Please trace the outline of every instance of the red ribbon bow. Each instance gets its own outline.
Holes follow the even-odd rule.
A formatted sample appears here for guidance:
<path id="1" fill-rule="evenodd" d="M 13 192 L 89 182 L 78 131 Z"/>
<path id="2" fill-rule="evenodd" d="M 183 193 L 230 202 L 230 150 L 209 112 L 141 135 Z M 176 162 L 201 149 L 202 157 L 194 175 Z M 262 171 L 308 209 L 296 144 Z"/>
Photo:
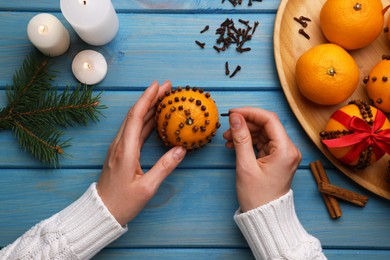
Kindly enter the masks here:
<path id="1" fill-rule="evenodd" d="M 386 115 L 379 110 L 378 109 L 372 127 L 367 122 L 360 118 L 355 116 L 350 116 L 341 110 L 337 110 L 331 117 L 349 129 L 353 131 L 353 133 L 334 139 L 322 140 L 323 143 L 329 148 L 345 147 L 354 145 L 340 160 L 345 163 L 350 164 L 358 159 L 362 151 L 366 149 L 370 146 L 373 148 L 373 152 L 378 160 L 380 158 L 386 153 L 390 154 L 390 129 L 380 130 L 386 120 Z"/>

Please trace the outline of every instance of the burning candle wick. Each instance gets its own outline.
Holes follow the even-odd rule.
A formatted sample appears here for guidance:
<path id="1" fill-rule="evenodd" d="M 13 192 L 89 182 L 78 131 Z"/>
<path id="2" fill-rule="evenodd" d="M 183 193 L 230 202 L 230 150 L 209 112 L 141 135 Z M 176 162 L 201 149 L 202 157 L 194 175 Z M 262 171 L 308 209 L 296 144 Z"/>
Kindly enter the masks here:
<path id="1" fill-rule="evenodd" d="M 84 62 L 84 66 L 83 67 L 88 70 L 91 70 L 92 69 L 92 65 L 89 63 L 88 62 Z"/>
<path id="2" fill-rule="evenodd" d="M 96 51 L 92 50 L 85 50 L 78 53 L 74 58 L 72 64 L 72 72 L 79 82 L 89 85 L 93 85 L 98 83 L 103 80 L 107 73 L 107 63 L 103 55 Z"/>
<path id="3" fill-rule="evenodd" d="M 48 31 L 48 27 L 45 25 L 40 25 L 38 28 L 38 29 L 39 34 L 47 34 Z"/>

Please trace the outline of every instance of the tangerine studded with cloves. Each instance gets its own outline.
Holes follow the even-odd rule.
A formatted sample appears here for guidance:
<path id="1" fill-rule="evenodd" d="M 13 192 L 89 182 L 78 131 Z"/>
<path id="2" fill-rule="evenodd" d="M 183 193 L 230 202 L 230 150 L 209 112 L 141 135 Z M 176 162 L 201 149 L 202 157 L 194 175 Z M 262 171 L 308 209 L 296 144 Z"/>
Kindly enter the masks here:
<path id="1" fill-rule="evenodd" d="M 352 100 L 345 106 L 338 109 L 352 117 L 357 117 L 365 121 L 370 128 L 373 126 L 375 117 L 378 112 L 377 108 L 370 106 L 368 102 L 360 100 Z M 325 127 L 325 130 L 319 133 L 321 140 L 328 140 L 342 137 L 348 135 L 354 134 L 354 132 L 346 126 L 341 123 L 333 118 L 330 118 L 328 122 Z M 359 170 L 364 169 L 379 160 L 373 151 L 372 145 L 369 145 L 368 147 L 361 151 L 358 158 L 354 161 L 346 164 L 353 166 Z M 340 147 L 328 148 L 331 154 L 338 159 L 342 158 L 351 150 L 356 149 L 357 145 L 355 144 L 350 146 Z M 382 127 L 377 132 L 390 128 L 390 121 L 386 119 Z"/>
<path id="2" fill-rule="evenodd" d="M 368 76 L 364 77 L 363 81 L 366 85 L 367 93 L 370 99 L 370 104 L 376 107 L 386 113 L 390 113 L 390 56 L 384 55 L 381 61 L 376 64 L 371 70 Z"/>
<path id="3" fill-rule="evenodd" d="M 182 146 L 188 150 L 196 149 L 202 147 L 211 141 L 216 134 L 218 128 L 220 127 L 218 111 L 215 101 L 211 97 L 210 93 L 206 92 L 202 89 L 195 87 L 186 86 L 185 88 L 179 87 L 166 92 L 164 96 L 159 98 L 156 107 L 156 128 L 159 136 L 166 146 Z"/>

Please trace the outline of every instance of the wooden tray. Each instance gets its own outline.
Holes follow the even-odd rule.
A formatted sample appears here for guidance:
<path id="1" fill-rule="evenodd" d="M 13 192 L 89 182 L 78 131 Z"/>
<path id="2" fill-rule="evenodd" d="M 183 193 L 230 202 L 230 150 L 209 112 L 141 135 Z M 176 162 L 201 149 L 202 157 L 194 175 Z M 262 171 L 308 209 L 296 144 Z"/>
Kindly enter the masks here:
<path id="1" fill-rule="evenodd" d="M 353 95 L 346 101 L 341 104 L 334 106 L 322 106 L 314 104 L 303 97 L 300 93 L 296 85 L 295 78 L 295 68 L 296 62 L 303 52 L 316 45 L 327 42 L 326 38 L 323 35 L 319 25 L 319 16 L 321 8 L 325 0 L 282 0 L 276 16 L 274 31 L 274 52 L 277 69 L 282 87 L 289 104 L 295 115 L 311 139 L 327 158 L 343 173 L 361 186 L 378 195 L 390 200 L 390 183 L 386 181 L 389 155 L 384 156 L 382 159 L 364 170 L 359 171 L 345 165 L 340 162 L 328 152 L 327 148 L 320 142 L 319 134 L 324 128 L 331 114 L 340 107 L 347 105 L 348 101 L 354 99 L 361 99 L 368 100 L 363 79 L 369 72 L 374 65 L 381 60 L 383 54 L 390 54 L 390 43 L 387 39 L 385 33 L 382 33 L 378 39 L 370 45 L 362 49 L 350 52 L 359 66 L 360 72 L 360 78 L 359 85 Z M 295 17 L 304 16 L 308 17 L 312 20 L 304 30 L 311 36 L 309 40 L 297 32 L 303 27 L 293 19 Z M 390 0 L 383 0 L 383 6 L 390 4 Z M 384 20 L 387 22 L 387 15 Z"/>

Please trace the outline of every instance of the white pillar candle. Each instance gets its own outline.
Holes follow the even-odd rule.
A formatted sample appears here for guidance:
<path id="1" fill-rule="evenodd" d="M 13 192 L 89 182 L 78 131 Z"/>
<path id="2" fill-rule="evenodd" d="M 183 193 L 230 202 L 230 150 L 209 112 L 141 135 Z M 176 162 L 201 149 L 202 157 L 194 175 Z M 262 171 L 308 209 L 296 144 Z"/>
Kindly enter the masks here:
<path id="1" fill-rule="evenodd" d="M 82 83 L 89 85 L 93 85 L 98 83 L 103 80 L 107 73 L 107 63 L 103 55 L 96 51 L 90 50 L 85 50 L 78 53 L 73 60 L 72 65 L 72 71 L 75 77 Z"/>
<path id="2" fill-rule="evenodd" d="M 35 16 L 30 20 L 27 27 L 27 31 L 28 37 L 32 44 L 41 51 L 45 55 L 53 57 L 61 55 L 69 48 L 70 40 L 69 33 L 60 21 L 53 15 L 47 13 L 43 13 Z"/>
<path id="3" fill-rule="evenodd" d="M 61 0 L 60 2 L 61 10 L 64 16 L 82 40 L 91 45 L 100 46 L 109 43 L 116 35 L 119 27 L 119 23 L 117 15 L 113 6 L 111 0 Z"/>

